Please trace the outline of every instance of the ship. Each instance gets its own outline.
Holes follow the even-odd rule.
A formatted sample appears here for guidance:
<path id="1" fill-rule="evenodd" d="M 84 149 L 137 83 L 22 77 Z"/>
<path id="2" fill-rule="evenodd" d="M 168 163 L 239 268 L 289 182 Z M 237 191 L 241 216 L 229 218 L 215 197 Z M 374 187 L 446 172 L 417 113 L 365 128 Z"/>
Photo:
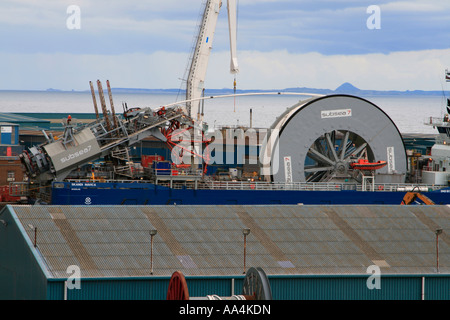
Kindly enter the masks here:
<path id="1" fill-rule="evenodd" d="M 246 151 L 240 156 L 248 158 L 255 145 L 258 161 L 247 173 L 241 169 L 247 165 L 230 165 L 228 171 L 217 172 L 209 156 L 200 156 L 197 163 L 189 163 L 197 154 L 195 147 L 183 146 L 173 142 L 180 132 L 186 133 L 196 124 L 178 107 L 136 110 L 132 117 L 125 109 L 123 117 L 112 118 L 113 112 L 106 112 L 91 124 L 77 129 L 69 123 L 60 137 L 49 137 L 47 142 L 29 149 L 20 156 L 30 179 L 25 183 L 13 183 L 16 196 L 26 196 L 30 204 L 75 205 L 291 205 L 318 205 L 348 204 L 355 205 L 450 204 L 448 176 L 450 153 L 450 122 L 430 118 L 427 124 L 436 127 L 439 133 L 429 155 L 420 156 L 424 164 L 421 174 L 422 181 L 413 183 L 407 181 L 408 156 L 401 137 L 392 121 L 377 107 L 365 99 L 347 95 L 331 95 L 303 100 L 286 111 L 292 119 L 280 117 L 274 125 L 251 141 L 249 130 L 233 130 L 233 142 L 242 139 Z M 332 105 L 339 109 L 341 105 L 351 106 L 353 117 L 332 118 L 336 127 L 344 128 L 353 122 L 362 123 L 356 115 L 362 110 L 371 118 L 380 122 L 375 128 L 383 128 L 383 132 L 375 132 L 380 141 L 373 137 L 370 128 L 339 129 L 329 132 L 328 122 L 323 126 L 324 134 L 314 132 L 311 145 L 301 149 L 294 136 L 295 145 L 284 137 L 294 126 L 295 131 L 303 126 L 302 121 L 322 123 L 321 110 Z M 167 143 L 172 155 L 171 160 L 159 156 L 148 156 L 138 164 L 130 160 L 128 149 L 149 135 Z M 218 139 L 212 143 L 209 135 L 201 138 L 200 155 L 211 149 L 217 161 L 219 149 L 228 149 L 223 141 Z M 314 109 L 317 120 L 304 115 Z M 269 161 L 265 159 L 267 149 L 271 149 Z M 282 130 L 277 129 L 279 123 L 283 123 Z M 230 133 L 225 131 L 222 140 Z M 239 145 L 235 145 L 233 150 L 239 149 Z M 230 153 L 223 153 L 225 159 Z M 376 160 L 384 155 L 384 160 Z"/>
<path id="2" fill-rule="evenodd" d="M 415 203 L 420 204 L 450 204 L 450 188 L 431 188 L 418 186 L 402 185 L 391 186 L 377 185 L 376 189 L 364 191 L 355 186 L 337 185 L 316 185 L 312 184 L 304 185 L 284 185 L 257 183 L 230 183 L 212 184 L 207 187 L 191 188 L 175 188 L 148 182 L 142 183 L 113 181 L 101 182 L 77 181 L 68 181 L 64 182 L 53 182 L 52 187 L 52 194 L 50 203 L 56 205 L 195 205 L 331 205 L 335 204 L 356 205 L 394 205 Z M 403 202 L 411 194 L 420 194 L 432 200 L 428 203 L 418 200 Z"/>
<path id="3" fill-rule="evenodd" d="M 90 86 L 97 120 L 79 127 L 68 120 L 62 134 L 56 137 L 45 134 L 46 142 L 26 149 L 20 156 L 28 178 L 28 182 L 11 184 L 10 189 L 14 196 L 26 197 L 31 204 L 74 205 L 244 205 L 375 204 L 450 204 L 448 177 L 450 152 L 448 148 L 450 127 L 446 121 L 437 123 L 431 118 L 428 124 L 437 127 L 439 134 L 423 174 L 422 181 L 408 182 L 409 157 L 399 130 L 387 114 L 373 103 L 360 97 L 342 94 L 324 95 L 301 93 L 274 92 L 238 94 L 219 96 L 205 96 L 205 76 L 218 15 L 222 4 L 221 0 L 207 0 L 205 5 L 187 75 L 185 100 L 155 108 L 123 107 L 123 114 L 116 113 L 108 79 L 107 83 L 110 108 L 108 111 L 101 81 L 97 80 L 98 101 L 91 81 Z M 209 99 L 226 98 L 254 94 L 298 94 L 302 99 L 279 116 L 270 128 L 257 130 L 253 128 L 234 128 L 210 132 L 203 120 L 203 104 Z M 166 144 L 172 157 L 163 161 L 157 159 L 144 168 L 136 164 L 130 157 L 129 149 L 150 136 Z M 230 72 L 235 75 L 239 70 L 236 55 L 236 1 L 228 0 L 228 7 L 231 55 Z M 222 175 L 212 171 L 214 164 L 226 161 L 230 171 Z M 239 173 L 241 163 L 253 166 L 252 175 Z M 231 153 L 227 148 L 230 143 L 224 141 L 231 141 Z M 236 92 L 236 77 L 233 85 Z"/>

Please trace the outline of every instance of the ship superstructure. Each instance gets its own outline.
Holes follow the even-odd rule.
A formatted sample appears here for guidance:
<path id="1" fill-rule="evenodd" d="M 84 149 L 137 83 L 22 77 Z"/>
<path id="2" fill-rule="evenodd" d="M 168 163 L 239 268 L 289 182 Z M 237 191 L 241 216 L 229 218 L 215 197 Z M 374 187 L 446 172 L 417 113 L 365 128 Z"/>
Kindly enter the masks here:
<path id="1" fill-rule="evenodd" d="M 428 163 L 422 172 L 423 183 L 443 185 L 448 184 L 450 175 L 450 108 L 450 99 L 446 98 L 446 111 L 443 117 L 438 118 L 436 117 L 431 117 L 425 120 L 425 125 L 432 126 L 439 132 L 435 140 L 435 143 L 431 149 L 430 154 L 426 156 Z M 450 72 L 445 69 L 445 78 L 446 82 L 450 82 Z"/>

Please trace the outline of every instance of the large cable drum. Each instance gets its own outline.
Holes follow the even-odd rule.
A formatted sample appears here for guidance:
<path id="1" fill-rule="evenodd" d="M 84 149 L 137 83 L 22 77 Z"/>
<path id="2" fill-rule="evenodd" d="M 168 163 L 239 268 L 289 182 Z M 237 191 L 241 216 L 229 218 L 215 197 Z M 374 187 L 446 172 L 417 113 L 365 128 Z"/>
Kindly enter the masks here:
<path id="1" fill-rule="evenodd" d="M 329 95 L 300 102 L 285 111 L 273 124 L 262 147 L 260 157 L 263 166 L 262 173 L 266 180 L 277 182 L 361 182 L 364 176 L 372 175 L 377 183 L 400 183 L 405 181 L 407 166 L 406 152 L 402 138 L 398 129 L 386 113 L 374 104 L 362 98 L 349 95 Z M 362 159 L 371 164 L 385 162 L 383 166 L 375 170 L 361 169 L 353 165 Z"/>

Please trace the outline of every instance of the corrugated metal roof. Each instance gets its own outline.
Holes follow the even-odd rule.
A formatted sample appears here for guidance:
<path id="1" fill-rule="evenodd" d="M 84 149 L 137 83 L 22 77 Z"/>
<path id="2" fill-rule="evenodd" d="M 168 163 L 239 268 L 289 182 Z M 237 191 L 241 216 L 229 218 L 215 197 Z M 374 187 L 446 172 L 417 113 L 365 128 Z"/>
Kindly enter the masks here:
<path id="1" fill-rule="evenodd" d="M 247 239 L 246 267 L 259 266 L 268 274 L 365 274 L 370 265 L 377 264 L 385 274 L 424 273 L 434 273 L 436 269 L 436 237 L 434 231 L 438 226 L 444 230 L 439 239 L 440 273 L 450 273 L 450 240 L 448 236 L 450 225 L 450 207 L 446 206 L 110 206 L 10 206 L 10 210 L 16 215 L 33 243 L 34 233 L 27 224 L 37 227 L 37 244 L 51 275 L 55 277 L 67 277 L 66 268 L 71 265 L 80 265 L 82 277 L 115 277 L 142 276 L 150 274 L 150 229 L 158 229 L 153 244 L 153 275 L 170 275 L 178 269 L 186 275 L 225 275 L 242 274 L 244 244 L 242 230 L 246 226 L 252 230 Z"/>

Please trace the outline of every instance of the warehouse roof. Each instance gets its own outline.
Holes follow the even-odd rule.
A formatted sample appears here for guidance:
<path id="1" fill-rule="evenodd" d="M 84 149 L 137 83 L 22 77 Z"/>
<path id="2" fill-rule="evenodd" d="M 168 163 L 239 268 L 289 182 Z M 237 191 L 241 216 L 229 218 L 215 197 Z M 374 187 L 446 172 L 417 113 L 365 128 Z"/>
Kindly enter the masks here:
<path id="1" fill-rule="evenodd" d="M 447 234 L 450 227 L 450 206 L 225 206 L 33 206 L 13 205 L 5 208 L 0 214 L 0 218 L 8 221 L 8 229 L 14 221 L 32 249 L 36 234 L 30 227 L 37 227 L 36 239 L 38 256 L 42 257 L 41 265 L 49 277 L 67 277 L 67 266 L 79 265 L 83 277 L 111 277 L 148 276 L 150 271 L 150 239 L 149 230 L 156 229 L 157 233 L 153 242 L 153 275 L 170 275 L 178 269 L 186 275 L 227 275 L 242 274 L 244 245 L 243 228 L 251 228 L 246 240 L 246 267 L 255 266 L 263 268 L 267 274 L 366 274 L 368 266 L 378 265 L 384 274 L 436 273 L 436 229 L 441 227 L 444 231 L 439 237 L 440 273 L 450 273 L 450 239 Z"/>

